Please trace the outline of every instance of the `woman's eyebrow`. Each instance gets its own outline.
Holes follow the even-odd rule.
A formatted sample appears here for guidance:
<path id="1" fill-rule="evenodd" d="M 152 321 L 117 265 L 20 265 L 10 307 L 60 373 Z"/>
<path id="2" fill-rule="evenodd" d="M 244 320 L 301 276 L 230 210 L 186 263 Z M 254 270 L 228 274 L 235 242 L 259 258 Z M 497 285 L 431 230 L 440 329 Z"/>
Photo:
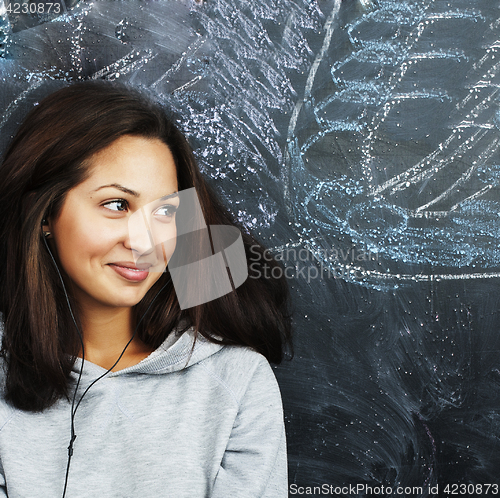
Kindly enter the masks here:
<path id="1" fill-rule="evenodd" d="M 179 195 L 178 192 L 179 191 L 176 191 L 172 193 L 162 197 L 158 200 L 163 201 L 173 197 L 177 197 Z"/>
<path id="2" fill-rule="evenodd" d="M 101 189 L 110 187 L 115 188 L 123 192 L 133 196 L 136 197 L 140 197 L 140 194 L 119 184 L 113 183 L 115 184 L 110 184 L 104 185 L 99 187 L 93 191 L 91 192 L 95 192 Z"/>

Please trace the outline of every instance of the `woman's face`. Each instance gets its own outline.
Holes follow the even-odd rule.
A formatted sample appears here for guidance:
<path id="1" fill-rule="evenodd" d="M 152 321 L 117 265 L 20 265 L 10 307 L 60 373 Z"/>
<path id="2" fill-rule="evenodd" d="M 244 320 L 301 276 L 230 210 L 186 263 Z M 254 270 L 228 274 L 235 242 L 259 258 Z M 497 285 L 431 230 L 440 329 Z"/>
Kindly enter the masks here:
<path id="1" fill-rule="evenodd" d="M 91 157 L 88 178 L 68 192 L 57 218 L 48 221 L 53 245 L 62 268 L 72 284 L 73 294 L 83 309 L 92 309 L 97 306 L 130 307 L 138 303 L 161 275 L 175 248 L 175 211 L 178 206 L 178 197 L 162 198 L 178 191 L 176 170 L 173 156 L 167 146 L 159 140 L 126 135 Z M 130 240 L 129 223 L 131 215 L 140 209 L 147 225 L 148 219 L 161 224 L 163 231 L 168 234 L 170 242 L 163 244 L 160 251 L 151 242 L 151 237 L 147 236 L 138 241 Z"/>

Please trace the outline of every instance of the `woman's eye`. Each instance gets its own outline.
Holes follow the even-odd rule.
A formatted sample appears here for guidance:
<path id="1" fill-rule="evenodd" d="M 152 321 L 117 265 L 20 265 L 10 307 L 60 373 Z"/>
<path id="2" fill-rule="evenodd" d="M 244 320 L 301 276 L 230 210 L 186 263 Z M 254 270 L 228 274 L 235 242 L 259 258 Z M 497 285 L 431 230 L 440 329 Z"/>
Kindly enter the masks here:
<path id="1" fill-rule="evenodd" d="M 157 209 L 154 213 L 155 216 L 163 218 L 170 219 L 174 216 L 178 208 L 177 206 L 173 205 L 164 205 Z"/>
<path id="2" fill-rule="evenodd" d="M 102 205 L 111 210 L 120 212 L 121 211 L 125 211 L 128 207 L 128 202 L 122 199 L 121 199 L 110 201 Z"/>

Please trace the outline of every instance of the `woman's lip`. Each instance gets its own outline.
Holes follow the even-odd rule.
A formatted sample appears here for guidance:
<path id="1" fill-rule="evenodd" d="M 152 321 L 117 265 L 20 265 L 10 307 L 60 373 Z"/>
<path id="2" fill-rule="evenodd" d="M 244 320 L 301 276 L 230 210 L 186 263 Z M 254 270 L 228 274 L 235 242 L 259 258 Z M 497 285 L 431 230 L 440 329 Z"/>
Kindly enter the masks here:
<path id="1" fill-rule="evenodd" d="M 149 276 L 149 272 L 146 268 L 145 270 L 139 269 L 135 266 L 131 265 L 128 263 L 110 263 L 109 265 L 116 273 L 130 281 L 139 282 L 144 280 Z M 126 264 L 128 266 L 122 266 Z"/>
<path id="2" fill-rule="evenodd" d="M 145 263 L 137 263 L 126 261 L 119 261 L 115 262 L 109 263 L 118 266 L 135 270 L 142 270 L 147 271 L 151 265 L 151 263 L 143 262 Z"/>

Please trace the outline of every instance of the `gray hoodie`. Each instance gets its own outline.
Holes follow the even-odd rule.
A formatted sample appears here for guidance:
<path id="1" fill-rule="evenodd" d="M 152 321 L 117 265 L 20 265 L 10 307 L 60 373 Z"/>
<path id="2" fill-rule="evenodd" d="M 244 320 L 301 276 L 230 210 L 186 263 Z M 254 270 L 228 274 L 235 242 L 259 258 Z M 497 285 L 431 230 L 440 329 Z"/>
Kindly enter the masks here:
<path id="1" fill-rule="evenodd" d="M 179 336 L 171 334 L 160 348 L 136 365 L 107 375 L 93 386 L 83 399 L 75 417 L 76 440 L 69 475 L 66 498 L 90 497 L 95 498 L 203 498 L 286 498 L 287 491 L 286 446 L 280 392 L 270 365 L 263 356 L 245 347 L 216 345 L 198 337 L 193 351 L 193 333 L 189 331 Z M 19 498 L 60 498 L 63 493 L 70 433 L 70 402 L 63 400 L 41 413 L 22 412 L 0 399 L 0 497 Z M 100 367 L 85 360 L 78 399 L 91 382 L 106 371 Z M 81 363 L 79 358 L 74 366 L 73 381 L 77 378 Z"/>

